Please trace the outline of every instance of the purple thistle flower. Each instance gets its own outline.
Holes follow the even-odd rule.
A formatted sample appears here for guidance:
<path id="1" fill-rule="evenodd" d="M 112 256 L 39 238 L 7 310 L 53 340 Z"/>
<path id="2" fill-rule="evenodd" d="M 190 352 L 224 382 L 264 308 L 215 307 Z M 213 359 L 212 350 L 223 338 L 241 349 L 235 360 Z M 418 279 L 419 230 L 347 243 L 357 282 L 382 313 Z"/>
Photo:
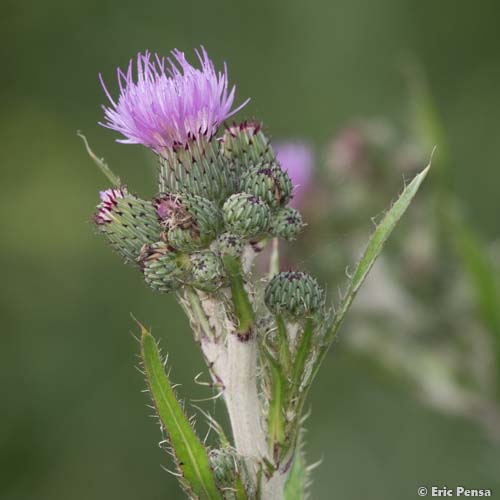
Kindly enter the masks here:
<path id="1" fill-rule="evenodd" d="M 95 223 L 99 225 L 103 225 L 111 222 L 112 220 L 109 214 L 111 213 L 113 209 L 117 204 L 117 199 L 123 198 L 125 194 L 125 188 L 120 188 L 118 189 L 110 189 L 103 191 L 99 192 L 101 203 L 97 207 L 98 210 L 94 217 Z"/>
<path id="2" fill-rule="evenodd" d="M 293 192 L 293 198 L 290 205 L 296 208 L 300 206 L 304 195 L 311 182 L 314 166 L 314 158 L 313 153 L 310 147 L 304 143 L 300 142 L 280 142 L 273 146 L 277 159 L 281 166 L 289 175 L 294 187 Z"/>
<path id="3" fill-rule="evenodd" d="M 234 114 L 247 104 L 249 99 L 235 109 L 231 109 L 234 101 L 235 85 L 229 91 L 226 63 L 223 72 L 217 72 L 205 49 L 201 46 L 201 51 L 195 51 L 201 65 L 201 69 L 197 69 L 187 62 L 183 52 L 173 49 L 171 58 L 160 57 L 147 51 L 143 54 L 139 53 L 137 57 L 135 78 L 131 59 L 125 74 L 119 67 L 117 71 L 120 93 L 117 103 L 113 99 L 99 74 L 102 86 L 112 106 L 103 106 L 106 121 L 100 125 L 119 132 L 126 138 L 116 141 L 131 144 L 142 144 L 160 154 L 163 150 L 179 145 L 184 145 L 191 139 L 201 136 L 212 137 L 222 122 Z"/>

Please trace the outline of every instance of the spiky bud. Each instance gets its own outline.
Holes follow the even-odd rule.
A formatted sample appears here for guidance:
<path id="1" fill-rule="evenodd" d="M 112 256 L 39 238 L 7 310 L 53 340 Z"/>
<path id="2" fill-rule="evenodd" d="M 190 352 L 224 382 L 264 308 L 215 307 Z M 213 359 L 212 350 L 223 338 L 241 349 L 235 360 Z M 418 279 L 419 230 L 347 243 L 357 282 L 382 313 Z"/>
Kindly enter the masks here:
<path id="1" fill-rule="evenodd" d="M 228 449 L 211 449 L 208 454 L 211 468 L 213 472 L 217 485 L 221 488 L 233 486 L 234 479 L 236 472 L 236 461 L 234 453 Z"/>
<path id="2" fill-rule="evenodd" d="M 102 233 L 113 248 L 120 255 L 128 262 L 135 262 L 139 256 L 143 245 L 160 240 L 161 228 L 156 215 L 155 209 L 151 203 L 128 193 L 127 188 L 123 186 L 118 189 L 109 189 L 100 193 L 101 203 L 98 205 L 94 220 L 100 233 Z"/>
<path id="3" fill-rule="evenodd" d="M 221 154 L 216 140 L 203 137 L 191 138 L 185 145 L 177 145 L 172 148 L 167 148 L 160 158 L 160 192 L 182 192 L 200 196 L 220 204 L 231 194 L 235 191 L 235 181 L 234 168 L 230 161 Z"/>
<path id="4" fill-rule="evenodd" d="M 224 232 L 218 237 L 216 241 L 216 250 L 219 255 L 223 257 L 224 256 L 240 257 L 243 251 L 244 247 L 244 243 L 240 237 L 234 234 L 228 232 Z"/>
<path id="5" fill-rule="evenodd" d="M 274 163 L 261 163 L 246 171 L 243 175 L 240 184 L 240 190 L 260 197 L 271 207 L 275 209 L 286 205 L 291 199 L 293 187 L 290 178 L 287 173 Z"/>
<path id="6" fill-rule="evenodd" d="M 211 251 L 202 251 L 190 255 L 189 260 L 190 272 L 189 283 L 197 289 L 207 292 L 214 292 L 224 284 L 225 278 L 224 268 L 220 257 Z"/>
<path id="7" fill-rule="evenodd" d="M 187 253 L 205 247 L 216 238 L 222 227 L 222 219 L 220 211 L 212 202 L 199 196 L 183 193 L 175 195 L 168 193 L 160 196 L 154 203 L 157 213 L 162 225 L 166 232 L 166 238 L 169 244 L 178 250 Z"/>
<path id="8" fill-rule="evenodd" d="M 237 178 L 247 169 L 249 165 L 255 165 L 262 162 L 270 162 L 275 160 L 275 156 L 269 141 L 262 131 L 262 125 L 257 122 L 250 122 L 246 121 L 239 124 L 234 123 L 233 125 L 227 127 L 221 139 L 221 149 L 224 156 L 231 161 L 236 171 Z"/>
<path id="9" fill-rule="evenodd" d="M 305 273 L 293 271 L 279 273 L 273 277 L 267 286 L 265 292 L 265 302 L 267 307 L 273 314 L 277 314 L 294 319 L 297 319 L 313 315 L 323 307 L 325 299 L 324 292 L 318 283 L 316 279 Z"/>
<path id="10" fill-rule="evenodd" d="M 245 239 L 251 239 L 265 233 L 268 229 L 270 222 L 270 210 L 267 204 L 259 197 L 248 193 L 237 193 L 228 198 L 223 207 L 223 216 L 225 225 L 227 230 Z"/>
<path id="11" fill-rule="evenodd" d="M 139 258 L 139 263 L 142 269 L 146 283 L 154 290 L 163 293 L 173 292 L 179 289 L 185 281 L 187 277 L 187 256 L 175 252 L 163 242 L 159 242 L 144 247 Z"/>
<path id="12" fill-rule="evenodd" d="M 275 236 L 280 237 L 286 240 L 291 241 L 297 238 L 298 235 L 305 225 L 299 211 L 288 206 L 287 208 L 281 209 L 274 214 L 271 221 L 270 232 Z"/>

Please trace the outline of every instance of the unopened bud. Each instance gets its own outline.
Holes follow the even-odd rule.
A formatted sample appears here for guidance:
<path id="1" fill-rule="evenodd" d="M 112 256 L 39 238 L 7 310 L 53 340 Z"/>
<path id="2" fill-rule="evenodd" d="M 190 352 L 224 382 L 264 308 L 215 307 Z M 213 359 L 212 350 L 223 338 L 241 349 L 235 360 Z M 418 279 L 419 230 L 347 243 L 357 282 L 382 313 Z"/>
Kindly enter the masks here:
<path id="1" fill-rule="evenodd" d="M 269 310 L 274 314 L 297 319 L 313 315 L 323 307 L 325 299 L 323 290 L 319 285 L 316 279 L 305 273 L 293 271 L 279 273 L 273 277 L 267 286 L 265 292 L 265 303 Z"/>
<path id="2" fill-rule="evenodd" d="M 216 241 L 216 249 L 218 254 L 223 257 L 225 256 L 240 257 L 243 251 L 244 247 L 244 243 L 240 237 L 228 232 L 224 232 L 218 237 Z"/>
<path id="3" fill-rule="evenodd" d="M 225 278 L 224 268 L 220 257 L 210 251 L 202 251 L 190 255 L 190 274 L 189 283 L 197 289 L 207 292 L 214 292 L 224 284 Z"/>
<path id="4" fill-rule="evenodd" d="M 229 487 L 233 484 L 236 471 L 236 465 L 234 453 L 230 450 L 222 449 L 211 449 L 208 454 L 210 463 L 217 485 L 222 488 L 225 487 Z"/>
<path id="5" fill-rule="evenodd" d="M 300 212 L 290 207 L 286 207 L 273 214 L 271 224 L 270 231 L 273 235 L 289 241 L 295 240 L 304 227 L 305 225 L 302 219 Z"/>
<path id="6" fill-rule="evenodd" d="M 186 277 L 186 262 L 187 258 L 184 254 L 179 254 L 173 251 L 163 242 L 158 242 L 152 245 L 146 246 L 142 250 L 139 262 L 142 269 L 146 283 L 154 290 L 163 293 L 173 292 L 179 289 L 185 281 Z"/>
<path id="7" fill-rule="evenodd" d="M 235 191 L 233 169 L 232 163 L 220 152 L 216 139 L 209 140 L 204 137 L 191 138 L 186 145 L 177 145 L 172 148 L 167 148 L 160 160 L 160 192 L 182 192 L 200 196 L 221 204 L 229 195 Z"/>
<path id="8" fill-rule="evenodd" d="M 228 198 L 223 207 L 223 212 L 224 222 L 227 230 L 245 239 L 250 239 L 265 233 L 268 229 L 270 222 L 270 210 L 267 204 L 260 198 L 248 193 L 237 193 Z"/>
<path id="9" fill-rule="evenodd" d="M 98 205 L 94 220 L 100 233 L 102 233 L 113 248 L 128 262 L 135 262 L 139 256 L 143 246 L 160 240 L 161 228 L 152 203 L 141 199 L 129 193 L 124 186 L 118 189 L 109 189 L 100 193 L 101 203 Z"/>
<path id="10" fill-rule="evenodd" d="M 251 168 L 244 173 L 241 179 L 240 190 L 258 196 L 264 200 L 270 207 L 274 209 L 285 206 L 291 199 L 293 187 L 290 178 L 287 173 L 274 163 L 262 163 Z"/>
<path id="11" fill-rule="evenodd" d="M 248 122 L 246 121 L 239 124 L 234 124 L 227 127 L 221 139 L 221 148 L 225 157 L 236 163 L 243 169 L 250 164 L 254 165 L 261 162 L 269 162 L 275 159 L 274 153 L 268 140 L 262 131 L 262 125 L 257 122 Z"/>
<path id="12" fill-rule="evenodd" d="M 209 243 L 215 239 L 222 226 L 222 218 L 219 209 L 211 202 L 205 198 L 195 195 L 185 194 L 172 194 L 168 193 L 160 196 L 155 202 L 156 211 L 165 230 L 168 243 L 179 251 L 188 253 L 208 246 Z"/>

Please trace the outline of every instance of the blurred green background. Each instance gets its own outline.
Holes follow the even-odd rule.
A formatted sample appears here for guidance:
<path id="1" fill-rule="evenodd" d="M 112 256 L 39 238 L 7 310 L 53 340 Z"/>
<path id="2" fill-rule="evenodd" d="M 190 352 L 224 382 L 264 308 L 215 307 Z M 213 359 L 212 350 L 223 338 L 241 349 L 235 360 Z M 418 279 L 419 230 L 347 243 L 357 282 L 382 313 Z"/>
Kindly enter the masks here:
<path id="1" fill-rule="evenodd" d="M 115 144 L 116 135 L 98 126 L 104 97 L 96 77 L 100 71 L 112 83 L 115 69 L 143 49 L 165 52 L 175 47 L 189 52 L 202 43 L 219 65 L 226 59 L 239 101 L 250 95 L 252 102 L 241 115 L 261 118 L 275 137 L 301 136 L 320 146 L 349 118 L 382 114 L 399 116 L 407 93 L 400 69 L 410 57 L 419 61 L 426 71 L 449 137 L 453 159 L 450 181 L 481 233 L 490 240 L 498 235 L 500 103 L 500 3 L 490 0 L 480 2 L 387 0 L 372 2 L 356 0 L 272 0 L 199 2 L 90 0 L 83 2 L 3 0 L 0 22 L 2 43 L 0 136 L 2 257 L 0 381 L 2 390 L 0 417 L 0 498 L 7 500 L 170 499 L 183 498 L 174 479 L 159 466 L 169 466 L 169 457 L 158 448 L 159 428 L 149 415 L 142 377 L 136 369 L 138 346 L 131 333 L 136 329 L 130 313 L 150 326 L 171 354 L 172 378 L 181 384 L 180 394 L 201 397 L 207 394 L 193 383 L 193 377 L 204 368 L 186 322 L 173 298 L 151 294 L 133 269 L 126 269 L 95 234 L 90 219 L 99 191 L 108 185 L 87 156 L 75 130 L 83 129 L 92 145 L 135 190 L 144 195 L 154 194 L 153 161 L 144 148 Z M 418 404 L 398 377 L 389 376 L 370 360 L 346 351 L 339 342 L 325 364 L 313 390 L 307 437 L 308 460 L 323 460 L 315 472 L 312 499 L 414 499 L 419 485 L 459 485 L 500 491 L 500 447 L 494 447 L 479 428 L 466 420 L 442 416 Z"/>

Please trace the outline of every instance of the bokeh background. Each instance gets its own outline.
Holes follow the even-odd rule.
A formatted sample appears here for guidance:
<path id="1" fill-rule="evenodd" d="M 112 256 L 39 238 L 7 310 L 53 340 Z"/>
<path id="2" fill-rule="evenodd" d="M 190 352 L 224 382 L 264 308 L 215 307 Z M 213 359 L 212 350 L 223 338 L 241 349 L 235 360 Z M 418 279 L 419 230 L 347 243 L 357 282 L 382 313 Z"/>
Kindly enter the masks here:
<path id="1" fill-rule="evenodd" d="M 371 1 L 345 0 L 167 1 L 128 2 L 113 0 L 61 1 L 3 0 L 0 19 L 1 53 L 0 155 L 2 176 L 0 201 L 2 277 L 0 300 L 2 327 L 0 350 L 0 498 L 7 500 L 183 499 L 175 481 L 160 465 L 169 467 L 169 458 L 157 445 L 161 435 L 148 407 L 141 374 L 136 370 L 138 346 L 132 334 L 136 329 L 130 313 L 151 327 L 171 354 L 172 378 L 183 385 L 178 392 L 197 398 L 207 394 L 192 379 L 204 367 L 186 322 L 173 298 L 151 294 L 133 269 L 126 269 L 95 234 L 90 219 L 100 189 L 107 187 L 106 181 L 90 161 L 75 131 L 82 128 L 96 150 L 142 195 L 154 194 L 153 160 L 143 148 L 116 144 L 114 134 L 98 126 L 104 96 L 96 79 L 99 72 L 112 82 L 116 65 L 124 65 L 139 50 L 167 51 L 175 47 L 187 51 L 203 43 L 218 64 L 228 61 L 231 80 L 238 85 L 238 99 L 253 98 L 243 115 L 262 118 L 274 137 L 303 137 L 320 147 L 342 123 L 357 116 L 398 115 L 407 94 L 401 68 L 409 58 L 417 60 L 426 72 L 449 139 L 453 160 L 449 181 L 479 233 L 489 241 L 498 236 L 500 104 L 500 4 L 493 0 L 479 2 L 387 0 Z M 500 496 L 500 451 L 472 421 L 440 414 L 418 403 L 396 372 L 390 375 L 365 356 L 346 350 L 339 342 L 324 365 L 311 396 L 312 413 L 308 421 L 307 452 L 310 461 L 323 460 L 314 473 L 312 499 L 412 500 L 419 485 L 460 485 L 492 489 Z"/>

